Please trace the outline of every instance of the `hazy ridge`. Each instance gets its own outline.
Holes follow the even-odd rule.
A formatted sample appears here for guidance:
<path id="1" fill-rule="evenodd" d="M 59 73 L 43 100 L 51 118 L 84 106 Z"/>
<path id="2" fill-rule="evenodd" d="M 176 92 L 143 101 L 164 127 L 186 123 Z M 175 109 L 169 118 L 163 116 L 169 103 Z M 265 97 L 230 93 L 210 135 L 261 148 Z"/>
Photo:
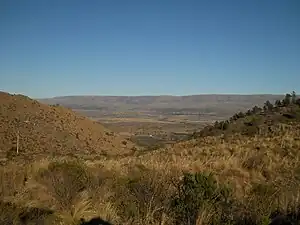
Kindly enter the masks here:
<path id="1" fill-rule="evenodd" d="M 268 100 L 273 101 L 282 98 L 282 95 L 263 94 L 245 95 L 229 95 L 214 94 L 210 95 L 201 95 L 179 96 L 61 96 L 52 98 L 38 99 L 40 101 L 47 104 L 60 104 L 75 110 L 98 110 L 106 113 L 127 112 L 148 112 L 166 114 L 183 111 L 187 112 L 202 113 L 214 113 L 218 115 L 230 115 L 240 110 L 242 111 L 252 107 L 255 105 L 263 105 L 264 102 Z"/>

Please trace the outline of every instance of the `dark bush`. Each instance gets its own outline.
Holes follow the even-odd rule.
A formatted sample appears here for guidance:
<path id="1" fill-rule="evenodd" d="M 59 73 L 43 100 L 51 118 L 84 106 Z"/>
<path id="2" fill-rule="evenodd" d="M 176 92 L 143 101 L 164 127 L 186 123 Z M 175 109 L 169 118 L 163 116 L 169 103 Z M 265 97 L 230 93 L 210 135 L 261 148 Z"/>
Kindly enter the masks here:
<path id="1" fill-rule="evenodd" d="M 31 207 L 21 207 L 16 204 L 9 202 L 4 202 L 0 201 L 0 224 L 3 225 L 26 225 L 33 224 L 46 225 L 55 224 L 55 216 L 53 211 L 48 209 L 39 208 Z"/>
<path id="2" fill-rule="evenodd" d="M 283 113 L 283 116 L 289 119 L 295 119 L 296 117 L 296 115 L 292 113 Z"/>
<path id="3" fill-rule="evenodd" d="M 211 220 L 210 222 L 214 224 L 215 223 L 223 224 L 229 222 L 229 213 L 223 213 L 223 209 L 230 209 L 230 201 L 231 193 L 230 189 L 226 186 L 219 186 L 214 178 L 211 174 L 195 173 L 197 174 L 186 173 L 177 188 L 178 190 L 177 194 L 172 198 L 171 205 L 172 215 L 175 219 L 177 225 L 178 224 L 195 225 L 196 223 L 200 207 L 201 208 L 208 207 L 212 207 L 214 212 L 217 212 Z"/>
<path id="4" fill-rule="evenodd" d="M 254 136 L 259 133 L 259 127 L 255 126 L 246 126 L 248 127 L 244 127 L 242 130 L 242 135 L 250 136 Z"/>

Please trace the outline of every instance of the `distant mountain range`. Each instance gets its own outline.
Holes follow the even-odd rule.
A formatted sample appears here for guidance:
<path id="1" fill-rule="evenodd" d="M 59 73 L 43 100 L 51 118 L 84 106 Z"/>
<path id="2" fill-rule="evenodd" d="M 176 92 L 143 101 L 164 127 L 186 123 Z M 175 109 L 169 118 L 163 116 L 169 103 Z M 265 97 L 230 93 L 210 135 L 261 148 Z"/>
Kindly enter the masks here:
<path id="1" fill-rule="evenodd" d="M 48 104 L 59 104 L 72 109 L 82 111 L 96 110 L 100 112 L 110 114 L 110 113 L 129 112 L 139 112 L 159 114 L 170 114 L 178 112 L 185 112 L 211 114 L 219 115 L 223 116 L 230 115 L 238 111 L 244 111 L 256 105 L 261 106 L 268 100 L 272 102 L 278 99 L 282 99 L 283 95 L 260 94 L 262 95 L 227 95 L 213 94 L 211 95 L 201 95 L 179 96 L 65 96 L 43 99 L 37 99 L 41 102 Z"/>

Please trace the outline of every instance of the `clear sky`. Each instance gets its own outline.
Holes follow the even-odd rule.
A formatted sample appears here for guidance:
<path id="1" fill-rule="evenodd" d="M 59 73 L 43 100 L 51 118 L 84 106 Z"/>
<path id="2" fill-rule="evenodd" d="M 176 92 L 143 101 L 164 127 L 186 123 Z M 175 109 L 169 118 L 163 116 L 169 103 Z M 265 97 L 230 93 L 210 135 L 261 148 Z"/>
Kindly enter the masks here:
<path id="1" fill-rule="evenodd" d="M 300 94 L 300 0 L 294 0 L 140 0 L 91 0 L 87 1 L 67 0 L 0 0 L 0 90 L 25 94 L 34 97 L 46 97 L 66 95 L 182 95 L 212 93 L 277 93 L 281 94 L 294 90 Z"/>

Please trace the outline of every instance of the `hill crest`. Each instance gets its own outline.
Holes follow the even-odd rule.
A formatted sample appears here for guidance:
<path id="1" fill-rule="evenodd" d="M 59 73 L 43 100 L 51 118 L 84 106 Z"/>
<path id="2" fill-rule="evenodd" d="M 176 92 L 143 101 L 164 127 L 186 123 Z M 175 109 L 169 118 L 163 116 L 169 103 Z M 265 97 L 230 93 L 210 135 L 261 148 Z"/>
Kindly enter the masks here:
<path id="1" fill-rule="evenodd" d="M 263 132 L 272 132 L 272 128 L 274 125 L 300 123 L 300 98 L 297 98 L 296 93 L 292 91 L 292 94 L 286 94 L 283 100 L 276 100 L 273 104 L 268 100 L 264 103 L 263 107 L 254 106 L 254 107 L 244 112 L 237 112 L 232 116 L 226 120 L 222 121 L 217 121 L 213 124 L 205 127 L 201 130 L 193 134 L 193 137 L 204 137 L 209 136 L 228 135 L 232 134 L 237 133 L 250 136 L 259 134 Z"/>

